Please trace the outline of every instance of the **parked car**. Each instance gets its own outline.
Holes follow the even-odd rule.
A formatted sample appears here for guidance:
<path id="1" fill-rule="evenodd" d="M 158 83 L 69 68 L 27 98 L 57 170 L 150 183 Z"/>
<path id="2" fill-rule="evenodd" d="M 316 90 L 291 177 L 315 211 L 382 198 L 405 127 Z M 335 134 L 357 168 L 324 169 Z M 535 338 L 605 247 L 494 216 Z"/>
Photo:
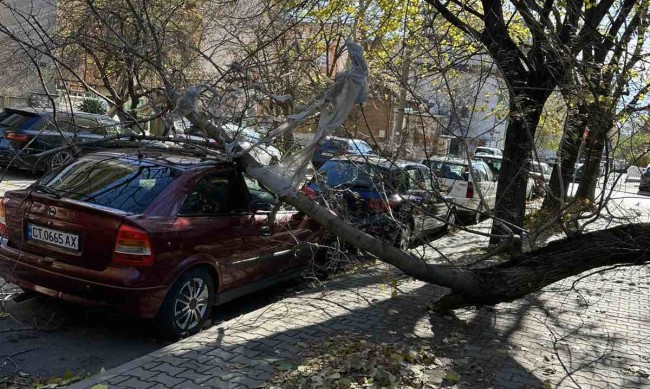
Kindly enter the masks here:
<path id="1" fill-rule="evenodd" d="M 55 112 L 51 110 L 31 108 L 7 108 L 0 115 L 0 135 L 8 141 L 4 144 L 0 144 L 0 164 L 5 166 L 9 165 L 34 171 L 43 171 L 61 166 L 69 162 L 81 153 L 102 148 L 115 146 L 118 141 L 89 144 L 85 147 L 83 143 L 119 135 L 132 135 L 131 131 L 124 128 L 117 122 L 106 116 L 86 113 Z M 41 158 L 34 156 L 45 151 L 68 145 L 69 140 L 81 144 L 77 150 L 67 148 L 53 154 Z M 55 124 L 55 116 L 58 129 Z"/>
<path id="2" fill-rule="evenodd" d="M 648 165 L 642 173 L 640 179 L 639 187 L 639 191 L 650 192 L 650 165 Z"/>
<path id="3" fill-rule="evenodd" d="M 573 180 L 576 184 L 580 182 L 583 175 L 586 164 L 584 163 L 577 163 L 575 168 Z M 599 177 L 604 175 L 605 174 L 605 170 L 604 165 L 601 164 L 599 167 L 598 174 Z"/>
<path id="4" fill-rule="evenodd" d="M 415 240 L 422 240 L 446 230 L 448 225 L 456 222 L 456 207 L 449 207 L 449 201 L 442 196 L 438 189 L 436 180 L 427 167 L 419 163 L 403 161 L 391 161 L 375 156 L 369 157 L 347 156 L 333 158 L 323 164 L 316 174 L 303 190 L 309 197 L 316 198 L 324 195 L 330 199 L 338 199 L 342 203 L 336 206 L 352 224 L 373 235 L 389 240 L 402 249 L 410 247 Z"/>
<path id="5" fill-rule="evenodd" d="M 483 161 L 490 169 L 494 177 L 494 180 L 498 182 L 501 169 L 503 161 L 502 160 L 503 156 L 496 156 L 484 154 L 475 155 L 472 159 Z M 527 180 L 527 188 L 526 193 L 527 199 L 532 199 L 535 194 L 540 194 L 536 190 L 536 185 L 535 181 L 533 177 L 529 176 Z"/>
<path id="6" fill-rule="evenodd" d="M 445 157 L 432 157 L 421 162 L 430 168 L 439 181 L 441 190 L 457 205 L 458 215 L 468 223 L 479 223 L 484 208 L 476 189 L 480 189 L 485 200 L 490 209 L 495 208 L 497 183 L 490 169 L 485 162 L 477 159 L 472 160 L 473 173 L 469 175 L 469 162 L 465 159 Z"/>
<path id="7" fill-rule="evenodd" d="M 552 173 L 552 170 L 549 164 L 542 162 L 534 161 L 530 161 L 527 163 L 526 170 L 528 171 L 529 175 L 535 178 L 542 179 L 546 183 L 550 182 L 551 177 Z"/>
<path id="8" fill-rule="evenodd" d="M 312 162 L 315 168 L 319 168 L 324 162 L 332 158 L 348 154 L 351 155 L 373 155 L 373 150 L 365 141 L 358 139 L 352 139 L 336 137 L 327 137 L 317 145 L 313 153 Z"/>
<path id="9" fill-rule="evenodd" d="M 503 154 L 502 150 L 501 150 L 497 148 L 486 147 L 480 146 L 481 147 L 477 147 L 474 151 L 474 155 L 484 154 L 487 155 L 502 156 Z"/>
<path id="10" fill-rule="evenodd" d="M 81 304 L 113 307 L 141 318 L 155 319 L 164 335 L 175 337 L 198 332 L 209 317 L 213 305 L 220 304 L 299 274 L 311 257 L 310 242 L 317 242 L 321 234 L 319 225 L 293 209 L 281 209 L 271 218 L 269 211 L 278 200 L 256 182 L 245 177 L 236 165 L 174 152 L 139 150 L 130 152 L 107 151 L 89 154 L 56 171 L 50 172 L 28 189 L 7 192 L 0 204 L 0 276 L 25 289 Z"/>
<path id="11" fill-rule="evenodd" d="M 550 165 L 544 162 L 540 162 L 532 160 L 529 160 L 526 165 L 526 170 L 529 177 L 533 179 L 534 184 L 534 188 L 533 193 L 538 197 L 545 197 L 547 192 L 547 187 L 551 179 L 552 169 Z"/>
<path id="12" fill-rule="evenodd" d="M 235 144 L 239 144 L 245 146 L 243 143 L 247 143 L 253 145 L 258 144 L 262 139 L 262 135 L 258 132 L 250 128 L 243 127 L 230 123 L 223 126 L 224 129 L 231 135 L 235 137 Z M 261 144 L 256 147 L 255 151 L 270 157 L 270 163 L 277 163 L 282 158 L 281 152 L 274 146 L 267 144 Z M 231 149 L 234 145 L 230 145 Z"/>

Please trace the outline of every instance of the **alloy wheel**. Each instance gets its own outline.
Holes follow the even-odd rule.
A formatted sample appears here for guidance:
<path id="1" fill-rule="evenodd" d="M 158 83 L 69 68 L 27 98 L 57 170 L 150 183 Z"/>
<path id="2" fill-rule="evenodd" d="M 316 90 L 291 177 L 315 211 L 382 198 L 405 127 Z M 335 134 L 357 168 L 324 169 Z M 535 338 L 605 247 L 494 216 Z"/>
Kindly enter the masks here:
<path id="1" fill-rule="evenodd" d="M 209 298 L 209 288 L 202 278 L 192 278 L 184 283 L 180 288 L 174 303 L 174 313 L 175 325 L 180 329 L 187 331 L 194 329 L 202 320 L 205 316 L 208 310 Z"/>
<path id="2" fill-rule="evenodd" d="M 50 167 L 53 171 L 54 170 L 68 163 L 73 160 L 73 156 L 70 152 L 66 151 L 60 151 L 53 156 L 50 161 Z"/>

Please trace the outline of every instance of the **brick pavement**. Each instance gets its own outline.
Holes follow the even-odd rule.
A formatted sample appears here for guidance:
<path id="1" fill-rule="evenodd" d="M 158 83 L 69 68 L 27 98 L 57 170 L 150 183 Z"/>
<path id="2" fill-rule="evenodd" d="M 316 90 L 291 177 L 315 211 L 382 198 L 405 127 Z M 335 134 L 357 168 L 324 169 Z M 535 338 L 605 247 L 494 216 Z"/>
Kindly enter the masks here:
<path id="1" fill-rule="evenodd" d="M 345 332 L 362 334 L 378 342 L 427 343 L 448 366 L 424 371 L 433 383 L 438 382 L 447 370 L 454 369 L 461 377 L 458 387 L 475 388 L 491 387 L 502 388 L 569 387 L 592 388 L 650 388 L 650 325 L 650 266 L 619 269 L 582 280 L 573 291 L 568 291 L 573 280 L 555 284 L 526 299 L 492 308 L 459 310 L 453 318 L 429 314 L 427 304 L 445 292 L 443 288 L 404 278 L 399 281 L 397 297 L 391 298 L 392 288 L 386 284 L 387 268 L 382 265 L 326 283 L 327 288 L 308 290 L 216 326 L 206 331 L 74 385 L 73 389 L 88 388 L 101 383 L 113 388 L 253 388 L 265 383 L 273 374 L 275 364 L 280 361 L 301 362 L 293 359 L 297 349 L 306 343 L 322 341 Z"/>

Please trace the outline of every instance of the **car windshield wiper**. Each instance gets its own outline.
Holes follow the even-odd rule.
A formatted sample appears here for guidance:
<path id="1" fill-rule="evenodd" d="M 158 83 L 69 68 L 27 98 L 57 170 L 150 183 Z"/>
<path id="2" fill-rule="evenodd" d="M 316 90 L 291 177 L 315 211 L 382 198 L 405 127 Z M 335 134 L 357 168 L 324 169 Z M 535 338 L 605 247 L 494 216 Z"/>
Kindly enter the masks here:
<path id="1" fill-rule="evenodd" d="M 62 197 L 57 190 L 54 189 L 40 184 L 35 184 L 32 188 L 36 191 L 49 195 L 53 196 L 57 198 L 61 198 Z"/>

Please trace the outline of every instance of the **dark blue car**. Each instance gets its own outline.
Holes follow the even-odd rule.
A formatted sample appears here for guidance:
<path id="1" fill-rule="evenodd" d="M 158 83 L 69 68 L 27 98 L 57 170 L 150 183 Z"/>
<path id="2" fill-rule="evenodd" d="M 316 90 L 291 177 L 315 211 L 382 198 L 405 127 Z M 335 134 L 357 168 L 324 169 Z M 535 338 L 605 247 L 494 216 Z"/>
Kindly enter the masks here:
<path id="1" fill-rule="evenodd" d="M 456 220 L 456 211 L 438 191 L 436 180 L 429 168 L 419 163 L 403 161 L 391 161 L 378 157 L 345 156 L 331 159 L 325 162 L 314 177 L 303 190 L 308 196 L 326 203 L 352 224 L 372 235 L 391 241 L 395 246 L 405 249 L 411 246 L 415 239 L 420 239 L 445 231 L 449 224 L 454 224 Z"/>
<path id="2" fill-rule="evenodd" d="M 312 162 L 315 168 L 319 168 L 324 162 L 332 158 L 348 154 L 351 155 L 372 155 L 373 151 L 366 141 L 358 139 L 354 139 L 335 137 L 327 137 L 318 144 L 315 149 L 312 158 Z"/>
<path id="3" fill-rule="evenodd" d="M 128 136 L 132 133 L 107 116 L 83 113 L 54 112 L 50 110 L 30 108 L 7 108 L 0 115 L 0 164 L 35 171 L 42 171 L 59 167 L 73 159 L 81 152 L 111 145 L 107 143 L 83 145 L 83 143 L 108 137 L 122 135 Z M 38 158 L 39 153 L 70 144 L 71 143 L 80 144 L 76 149 L 71 147 L 53 154 Z"/>

